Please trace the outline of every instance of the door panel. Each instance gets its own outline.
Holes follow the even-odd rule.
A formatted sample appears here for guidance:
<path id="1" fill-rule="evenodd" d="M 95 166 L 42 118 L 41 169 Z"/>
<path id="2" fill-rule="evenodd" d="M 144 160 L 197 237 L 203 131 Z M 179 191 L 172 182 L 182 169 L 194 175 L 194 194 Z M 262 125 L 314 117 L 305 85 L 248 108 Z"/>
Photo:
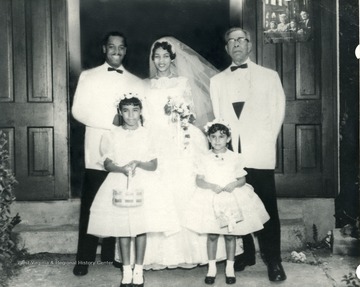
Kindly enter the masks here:
<path id="1" fill-rule="evenodd" d="M 0 129 L 8 135 L 8 144 L 12 168 L 19 183 L 15 189 L 16 200 L 47 200 L 68 198 L 69 191 L 68 186 L 67 104 L 66 25 L 66 6 L 65 0 L 33 0 L 29 1 L 21 0 L 6 0 L 0 2 L 0 13 L 7 15 L 8 21 L 0 26 L 2 35 L 6 35 L 7 45 L 0 44 L 0 61 L 7 64 L 7 70 L 2 73 L 2 82 L 7 84 L 7 88 L 1 90 L 0 103 Z"/>
<path id="2" fill-rule="evenodd" d="M 0 20 L 1 34 L 0 49 L 1 53 L 0 78 L 0 85 L 1 89 L 0 100 L 2 102 L 13 102 L 13 84 L 12 86 L 13 78 L 13 69 L 12 56 L 12 52 L 11 48 L 9 44 L 11 40 L 12 34 L 11 26 L 9 25 L 11 22 L 11 18 L 9 12 L 11 8 L 11 1 L 0 1 Z"/>
<path id="3" fill-rule="evenodd" d="M 27 29 L 26 40 L 27 46 L 28 96 L 28 102 L 52 102 L 52 55 L 51 50 L 52 46 L 51 31 L 51 20 L 50 1 L 46 0 L 33 0 L 29 1 L 26 1 L 26 25 Z"/>

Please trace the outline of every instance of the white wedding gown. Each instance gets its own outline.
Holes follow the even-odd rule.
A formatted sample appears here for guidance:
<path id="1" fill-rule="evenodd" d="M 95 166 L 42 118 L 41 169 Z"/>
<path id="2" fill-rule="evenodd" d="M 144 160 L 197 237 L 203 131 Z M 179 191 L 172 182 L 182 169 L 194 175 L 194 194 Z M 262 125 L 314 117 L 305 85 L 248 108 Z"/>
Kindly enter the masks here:
<path id="1" fill-rule="evenodd" d="M 146 99 L 145 125 L 155 133 L 160 151 L 158 159 L 158 171 L 161 177 L 158 188 L 170 193 L 181 224 L 189 201 L 196 188 L 195 180 L 196 174 L 194 163 L 199 155 L 208 151 L 208 142 L 203 132 L 191 124 L 185 132 L 177 122 L 172 122 L 169 116 L 165 114 L 164 108 L 169 98 L 192 104 L 191 90 L 186 78 L 181 77 L 150 79 Z M 181 267 L 186 268 L 191 268 L 199 264 L 204 264 L 208 263 L 207 250 L 207 234 L 200 235 L 183 227 L 179 232 L 169 235 L 162 233 L 148 233 L 144 264 L 144 269 L 157 269 Z M 226 255 L 224 238 L 220 236 L 217 254 L 217 260 L 226 259 Z M 241 240 L 237 244 L 237 254 L 242 253 Z M 132 251 L 132 260 L 134 255 Z"/>

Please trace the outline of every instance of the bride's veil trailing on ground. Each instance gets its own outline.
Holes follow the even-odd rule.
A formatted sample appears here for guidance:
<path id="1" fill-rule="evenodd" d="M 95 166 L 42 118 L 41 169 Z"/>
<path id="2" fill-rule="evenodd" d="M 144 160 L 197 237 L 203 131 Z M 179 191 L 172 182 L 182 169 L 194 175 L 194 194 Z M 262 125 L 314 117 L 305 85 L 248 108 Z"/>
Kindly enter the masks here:
<path id="1" fill-rule="evenodd" d="M 210 87 L 210 78 L 219 72 L 217 69 L 204 58 L 190 47 L 173 37 L 163 37 L 154 42 L 151 48 L 149 60 L 150 74 L 150 78 L 156 77 L 156 68 L 151 58 L 153 47 L 156 42 L 168 42 L 173 47 L 176 54 L 176 58 L 172 63 L 170 68 L 172 73 L 176 75 L 188 78 L 192 91 L 195 112 L 196 114 L 196 120 L 195 125 L 201 129 L 208 122 L 213 120 L 214 118 L 210 96 L 209 85 Z"/>

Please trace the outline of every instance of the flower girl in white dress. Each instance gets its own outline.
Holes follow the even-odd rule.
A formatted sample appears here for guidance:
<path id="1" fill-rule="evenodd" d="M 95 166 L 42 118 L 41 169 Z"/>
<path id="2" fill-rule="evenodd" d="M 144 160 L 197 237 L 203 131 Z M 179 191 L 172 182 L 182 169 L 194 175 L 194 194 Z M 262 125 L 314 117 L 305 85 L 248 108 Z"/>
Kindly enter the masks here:
<path id="1" fill-rule="evenodd" d="M 162 189 L 158 188 L 157 163 L 156 139 L 152 137 L 147 128 L 142 126 L 142 104 L 138 96 L 130 93 L 121 97 L 118 106 L 120 118 L 120 125 L 107 133 L 103 136 L 100 147 L 104 168 L 110 172 L 97 193 L 90 210 L 90 216 L 88 228 L 88 233 L 100 237 L 107 237 L 111 236 L 119 238 L 123 269 L 123 276 L 120 286 L 143 286 L 143 265 L 146 246 L 147 233 L 154 232 L 161 234 L 170 234 L 179 230 L 179 224 L 174 208 L 171 204 L 171 198 Z M 133 243 L 135 248 L 134 260 L 131 259 L 131 250 Z M 135 265 L 133 272 L 130 264 L 134 261 Z"/>
<path id="2" fill-rule="evenodd" d="M 227 260 L 225 273 L 227 284 L 234 284 L 236 281 L 234 270 L 234 262 L 236 242 L 236 237 L 254 232 L 263 229 L 263 224 L 269 220 L 269 216 L 265 209 L 264 205 L 254 191 L 251 185 L 246 184 L 245 175 L 244 164 L 242 156 L 228 149 L 231 140 L 230 127 L 222 121 L 216 120 L 207 125 L 206 129 L 211 148 L 197 163 L 198 167 L 196 181 L 198 187 L 188 205 L 185 220 L 185 226 L 190 229 L 201 234 L 208 234 L 207 246 L 209 262 L 209 266 L 208 273 L 205 279 L 205 284 L 214 284 L 216 275 L 216 259 L 219 235 L 224 235 L 226 239 Z"/>

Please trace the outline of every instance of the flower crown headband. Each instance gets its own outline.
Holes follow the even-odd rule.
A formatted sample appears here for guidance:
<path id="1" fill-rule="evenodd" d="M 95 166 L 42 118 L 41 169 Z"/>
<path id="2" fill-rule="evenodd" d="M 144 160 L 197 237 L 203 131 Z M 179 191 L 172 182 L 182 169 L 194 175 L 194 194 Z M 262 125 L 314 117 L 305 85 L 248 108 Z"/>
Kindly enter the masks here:
<path id="1" fill-rule="evenodd" d="M 214 124 L 219 124 L 224 125 L 227 129 L 228 127 L 228 129 L 231 134 L 231 129 L 229 124 L 222 119 L 215 119 L 211 122 L 209 122 L 204 126 L 204 130 L 207 134 L 209 130 Z"/>
<path id="2" fill-rule="evenodd" d="M 142 102 L 142 100 L 140 96 L 136 93 L 128 92 L 130 93 L 125 93 L 118 97 L 114 104 L 117 108 L 118 106 L 121 101 L 126 99 L 137 98 Z"/>

